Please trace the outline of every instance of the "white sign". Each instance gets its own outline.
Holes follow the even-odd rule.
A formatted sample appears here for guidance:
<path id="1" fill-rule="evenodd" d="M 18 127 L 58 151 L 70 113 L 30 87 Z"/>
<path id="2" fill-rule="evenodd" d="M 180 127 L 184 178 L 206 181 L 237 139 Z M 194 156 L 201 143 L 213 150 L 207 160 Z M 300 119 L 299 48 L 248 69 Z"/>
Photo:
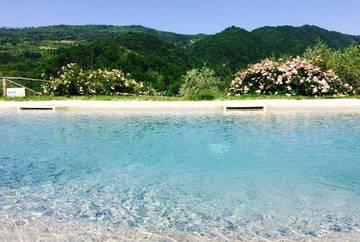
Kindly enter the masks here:
<path id="1" fill-rule="evenodd" d="M 7 97 L 23 97 L 27 96 L 25 94 L 25 88 L 7 88 Z"/>

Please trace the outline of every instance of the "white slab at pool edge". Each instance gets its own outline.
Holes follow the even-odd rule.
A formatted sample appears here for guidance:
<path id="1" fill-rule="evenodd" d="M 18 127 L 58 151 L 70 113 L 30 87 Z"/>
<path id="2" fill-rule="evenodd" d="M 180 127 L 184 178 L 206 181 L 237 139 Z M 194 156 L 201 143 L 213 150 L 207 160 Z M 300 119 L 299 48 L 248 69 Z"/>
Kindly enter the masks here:
<path id="1" fill-rule="evenodd" d="M 102 101 L 72 100 L 40 101 L 0 101 L 0 110 L 18 110 L 18 107 L 52 107 L 58 111 L 82 111 L 80 112 L 93 111 L 211 111 L 222 112 L 225 107 L 249 107 L 247 108 L 263 106 L 265 111 L 360 111 L 360 99 L 319 99 L 315 100 L 311 99 L 301 100 L 291 100 L 274 99 L 270 100 L 240 100 L 218 101 L 136 101 L 132 100 L 128 101 Z"/>

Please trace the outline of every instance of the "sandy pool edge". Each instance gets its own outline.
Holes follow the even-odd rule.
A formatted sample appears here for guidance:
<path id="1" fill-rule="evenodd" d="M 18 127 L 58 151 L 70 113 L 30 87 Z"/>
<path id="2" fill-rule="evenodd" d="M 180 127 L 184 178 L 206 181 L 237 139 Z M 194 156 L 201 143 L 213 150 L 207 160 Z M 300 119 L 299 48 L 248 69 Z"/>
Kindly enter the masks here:
<path id="1" fill-rule="evenodd" d="M 0 110 L 9 110 L 16 111 L 20 107 L 54 107 L 56 111 L 142 111 L 223 111 L 225 106 L 239 106 L 244 107 L 263 106 L 265 111 L 330 111 L 334 110 L 351 111 L 360 111 L 360 99 L 315 99 L 295 100 L 274 99 L 270 100 L 240 100 L 218 101 L 139 101 L 135 100 L 119 101 L 104 101 L 72 100 L 36 101 L 0 101 Z"/>
<path id="2" fill-rule="evenodd" d="M 152 233 L 138 229 L 122 228 L 113 229 L 102 225 L 88 222 L 57 220 L 53 218 L 37 217 L 25 217 L 0 211 L 0 242 L 24 241 L 28 242 L 37 241 L 54 242 L 59 241 L 117 241 L 162 242 L 166 241 L 171 242 L 198 242 L 235 241 L 249 241 L 253 242 L 257 241 L 261 242 L 270 241 L 280 242 L 301 241 L 312 241 L 316 242 L 325 241 L 336 241 L 353 242 L 360 240 L 360 233 L 357 232 L 346 234 L 341 233 L 337 234 L 329 234 L 319 237 L 308 236 L 300 237 L 287 237 L 271 239 L 262 237 L 257 235 L 240 237 L 227 237 L 219 233 L 219 237 L 209 236 L 205 234 L 198 234 L 172 233 L 163 235 Z"/>

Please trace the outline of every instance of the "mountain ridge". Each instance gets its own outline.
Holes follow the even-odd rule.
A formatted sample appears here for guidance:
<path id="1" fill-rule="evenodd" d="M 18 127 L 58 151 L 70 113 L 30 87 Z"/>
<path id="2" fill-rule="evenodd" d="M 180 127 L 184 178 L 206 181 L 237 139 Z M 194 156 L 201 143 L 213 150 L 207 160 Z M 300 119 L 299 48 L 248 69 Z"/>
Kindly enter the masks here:
<path id="1" fill-rule="evenodd" d="M 149 27 L 142 25 L 138 24 L 126 25 L 101 24 L 53 24 L 55 25 L 33 26 L 26 26 L 22 27 L 10 26 L 0 26 L 0 29 L 15 30 L 39 29 L 53 28 L 70 27 L 80 28 L 83 27 L 90 27 L 113 28 L 135 28 L 151 30 L 159 32 L 174 34 L 187 36 L 208 35 L 212 35 L 220 32 L 212 33 L 196 33 L 192 34 L 186 33 L 179 33 L 175 31 L 163 30 L 157 29 L 153 27 Z M 341 33 L 346 35 L 355 36 L 360 38 L 360 34 L 354 34 L 346 33 L 341 31 L 333 30 L 326 29 L 325 27 L 321 27 L 313 24 L 305 24 L 296 26 L 292 25 L 288 25 L 284 24 L 285 25 L 266 25 L 249 30 L 235 25 L 226 28 L 233 27 L 241 28 L 249 32 L 253 32 L 259 29 L 266 28 L 276 28 L 287 27 L 300 28 L 308 26 L 328 30 L 326 31 L 337 33 Z"/>
<path id="2" fill-rule="evenodd" d="M 0 42 L 2 36 L 6 35 L 11 36 L 11 34 L 31 41 L 54 40 L 70 40 L 74 41 L 89 40 L 96 40 L 104 38 L 116 38 L 125 33 L 130 32 L 145 33 L 158 36 L 168 41 L 180 44 L 185 44 L 204 35 L 204 34 L 189 35 L 166 31 L 161 31 L 153 28 L 145 27 L 141 25 L 127 25 L 123 26 L 107 25 L 94 25 L 91 24 L 87 25 L 55 25 L 36 27 L 26 27 L 16 28 L 0 27 Z"/>
<path id="3" fill-rule="evenodd" d="M 98 38 L 111 37 L 116 37 L 126 32 L 141 32 L 156 35 L 165 39 L 172 41 L 177 38 L 179 39 L 182 44 L 190 42 L 194 39 L 196 40 L 203 37 L 215 35 L 224 31 L 212 34 L 199 33 L 197 34 L 183 34 L 170 31 L 164 31 L 140 25 L 125 25 L 121 26 L 115 25 L 92 24 L 80 25 L 71 25 L 61 24 L 59 25 L 54 25 L 34 27 L 0 27 L 0 38 L 4 35 L 23 33 L 23 36 L 29 38 L 29 40 L 64 40 L 68 39 L 75 40 L 83 40 L 87 38 L 91 38 L 98 33 Z M 293 30 L 302 29 L 310 27 L 319 30 L 324 30 L 333 34 L 340 34 L 355 38 L 360 42 L 360 35 L 356 35 L 348 34 L 319 27 L 315 25 L 310 25 L 306 24 L 301 26 L 284 25 L 278 26 L 265 26 L 253 29 L 254 30 L 247 30 L 243 28 L 235 26 L 228 27 L 225 30 L 233 27 L 240 28 L 250 33 L 255 33 L 267 29 L 280 30 L 284 28 L 292 28 Z M 68 31 L 68 36 L 59 34 L 62 30 L 64 32 Z M 95 31 L 95 33 L 84 35 L 84 32 L 88 32 L 90 31 Z"/>

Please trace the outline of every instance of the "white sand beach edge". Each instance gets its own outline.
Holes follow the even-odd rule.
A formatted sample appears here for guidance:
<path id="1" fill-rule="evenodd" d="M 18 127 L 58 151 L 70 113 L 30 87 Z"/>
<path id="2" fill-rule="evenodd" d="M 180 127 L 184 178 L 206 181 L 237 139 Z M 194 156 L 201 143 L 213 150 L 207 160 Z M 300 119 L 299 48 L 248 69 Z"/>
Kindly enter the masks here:
<path id="1" fill-rule="evenodd" d="M 56 111 L 127 111 L 223 111 L 225 107 L 244 107 L 242 108 L 263 107 L 263 111 L 333 111 L 360 111 L 360 99 L 317 99 L 295 100 L 275 100 L 245 100 L 223 101 L 134 101 L 98 101 L 76 100 L 66 100 L 62 101 L 58 100 L 54 101 L 0 101 L 0 110 L 18 110 L 21 108 L 54 107 Z"/>
<path id="2" fill-rule="evenodd" d="M 336 233 L 326 234 L 320 237 L 315 237 L 307 235 L 301 236 L 295 235 L 294 237 L 266 238 L 260 236 L 255 233 L 244 235 L 227 236 L 220 233 L 213 233 L 212 235 L 202 234 L 191 234 L 173 232 L 162 235 L 152 233 L 136 228 L 110 228 L 106 226 L 84 221 L 58 220 L 51 218 L 27 217 L 6 213 L 0 210 L 0 242 L 13 242 L 21 241 L 28 242 L 47 241 L 51 242 L 76 241 L 112 241 L 163 242 L 201 242 L 232 241 L 266 242 L 270 241 L 281 242 L 287 242 L 296 241 L 303 242 L 308 241 L 321 242 L 325 241 L 329 242 L 336 241 L 352 242 L 359 241 L 360 235 L 358 231 L 346 234 L 342 233 Z"/>

